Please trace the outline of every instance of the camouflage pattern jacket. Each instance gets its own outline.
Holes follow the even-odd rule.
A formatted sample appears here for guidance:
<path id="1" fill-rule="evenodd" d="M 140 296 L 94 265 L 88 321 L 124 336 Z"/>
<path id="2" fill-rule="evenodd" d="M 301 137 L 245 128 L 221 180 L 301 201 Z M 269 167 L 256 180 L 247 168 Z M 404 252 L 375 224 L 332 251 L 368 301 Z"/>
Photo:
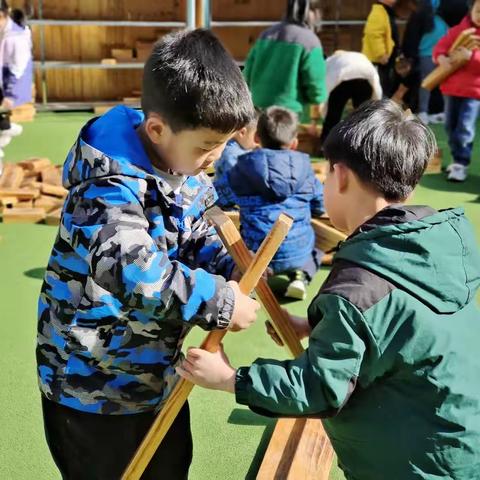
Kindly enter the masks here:
<path id="1" fill-rule="evenodd" d="M 161 177 L 155 175 L 135 129 L 143 120 L 143 114 L 124 107 L 116 107 L 102 117 L 87 124 L 69 153 L 63 171 L 64 186 L 70 190 L 63 209 L 59 230 L 47 268 L 39 300 L 37 358 L 40 390 L 48 399 L 80 411 L 104 414 L 130 414 L 154 409 L 167 397 L 175 381 L 174 365 L 179 359 L 183 339 L 194 324 L 206 329 L 226 328 L 229 324 L 234 304 L 233 290 L 226 284 L 234 265 L 213 229 L 204 221 L 203 212 L 216 201 L 215 191 L 205 175 L 188 177 L 177 194 Z"/>

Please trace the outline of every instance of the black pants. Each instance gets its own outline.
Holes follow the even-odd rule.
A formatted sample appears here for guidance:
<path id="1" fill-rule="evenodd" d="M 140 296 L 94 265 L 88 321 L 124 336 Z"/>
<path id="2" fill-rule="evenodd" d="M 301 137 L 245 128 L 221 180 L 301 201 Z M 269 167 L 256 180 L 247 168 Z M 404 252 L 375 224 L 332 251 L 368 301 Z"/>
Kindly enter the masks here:
<path id="1" fill-rule="evenodd" d="M 324 121 L 320 141 L 321 145 L 335 125 L 336 125 L 341 121 L 344 109 L 350 99 L 352 100 L 353 106 L 356 110 L 362 103 L 372 98 L 372 88 L 369 82 L 364 79 L 355 79 L 340 83 L 330 94 L 328 101 L 328 109 L 326 117 Z"/>
<path id="2" fill-rule="evenodd" d="M 130 415 L 100 415 L 81 412 L 50 401 L 42 396 L 42 402 L 45 432 L 48 445 L 54 460 L 64 480 L 119 480 L 125 468 L 154 420 L 155 416 L 153 412 Z M 143 480 L 182 480 L 188 478 L 188 472 L 192 457 L 192 440 L 190 426 L 189 404 L 185 404 L 151 461 L 142 477 Z"/>

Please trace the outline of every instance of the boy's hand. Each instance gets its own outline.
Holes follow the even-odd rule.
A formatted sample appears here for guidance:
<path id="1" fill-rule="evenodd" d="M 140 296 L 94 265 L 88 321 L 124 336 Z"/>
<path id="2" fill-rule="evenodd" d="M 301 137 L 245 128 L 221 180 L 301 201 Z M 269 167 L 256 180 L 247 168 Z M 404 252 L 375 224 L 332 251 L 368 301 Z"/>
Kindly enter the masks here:
<path id="1" fill-rule="evenodd" d="M 308 322 L 308 318 L 289 315 L 291 324 L 295 332 L 300 340 L 301 340 L 309 336 L 311 332 L 311 328 Z M 266 321 L 266 328 L 269 335 L 279 346 L 283 346 L 283 342 L 278 335 L 270 321 Z"/>
<path id="2" fill-rule="evenodd" d="M 455 63 L 461 63 L 465 61 L 469 61 L 472 57 L 473 53 L 472 51 L 464 47 L 460 47 L 456 49 L 455 49 L 450 56 L 452 62 Z"/>
<path id="3" fill-rule="evenodd" d="M 230 324 L 229 329 L 234 332 L 246 329 L 252 325 L 256 320 L 257 316 L 257 312 L 260 308 L 260 304 L 256 301 L 241 292 L 238 283 L 234 281 L 231 281 L 227 284 L 234 290 L 235 298 L 235 302 L 234 309 Z"/>
<path id="4" fill-rule="evenodd" d="M 450 66 L 451 62 L 450 58 L 448 56 L 444 55 L 439 55 L 437 59 L 437 62 L 439 66 L 444 67 L 446 68 Z"/>
<path id="5" fill-rule="evenodd" d="M 198 348 L 190 348 L 187 353 L 186 357 L 180 366 L 176 368 L 177 373 L 183 378 L 204 388 L 227 391 L 225 392 L 235 393 L 235 381 L 236 371 L 231 365 L 223 349 L 223 345 L 221 345 L 219 350 L 214 354 Z"/>

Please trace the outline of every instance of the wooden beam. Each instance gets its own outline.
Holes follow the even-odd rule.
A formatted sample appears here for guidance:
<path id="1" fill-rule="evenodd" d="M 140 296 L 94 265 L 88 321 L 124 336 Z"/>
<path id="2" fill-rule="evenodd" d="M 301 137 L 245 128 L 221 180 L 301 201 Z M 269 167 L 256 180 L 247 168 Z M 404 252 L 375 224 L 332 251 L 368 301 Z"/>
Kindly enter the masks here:
<path id="1" fill-rule="evenodd" d="M 164 405 L 122 476 L 122 480 L 139 480 L 156 451 L 184 404 L 194 386 L 195 385 L 181 378 L 175 386 L 171 394 Z M 291 218 L 285 215 L 281 215 L 270 233 L 262 243 L 254 259 L 247 268 L 239 284 L 240 290 L 245 294 L 250 294 L 262 276 L 276 252 L 286 236 L 293 222 Z M 210 333 L 200 347 L 212 352 L 217 350 L 227 330 L 215 330 Z M 230 224 L 233 229 L 238 232 L 234 225 Z"/>
<path id="2" fill-rule="evenodd" d="M 8 208 L 3 210 L 2 216 L 3 220 L 3 223 L 36 223 L 42 221 L 45 217 L 45 213 L 43 209 L 35 208 Z"/>
<path id="3" fill-rule="evenodd" d="M 0 177 L 0 189 L 7 188 L 19 188 L 23 181 L 25 175 L 23 169 L 19 166 L 15 164 L 5 163 L 3 172 Z"/>
<path id="4" fill-rule="evenodd" d="M 323 251 L 327 253 L 331 251 L 337 247 L 339 243 L 344 241 L 347 239 L 347 235 L 330 225 L 328 220 L 324 220 L 316 218 L 313 218 L 311 222 L 313 228 L 314 228 L 316 240 L 316 247 Z"/>

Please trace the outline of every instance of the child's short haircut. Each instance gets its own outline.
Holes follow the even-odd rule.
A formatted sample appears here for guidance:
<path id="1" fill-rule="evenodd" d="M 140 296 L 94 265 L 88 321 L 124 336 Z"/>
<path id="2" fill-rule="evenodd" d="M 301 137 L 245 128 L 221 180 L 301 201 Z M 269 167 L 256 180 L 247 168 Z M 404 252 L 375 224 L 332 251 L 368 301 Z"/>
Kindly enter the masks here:
<path id="1" fill-rule="evenodd" d="M 297 136 L 298 122 L 298 116 L 293 112 L 285 108 L 275 106 L 271 106 L 261 113 L 258 120 L 257 129 L 257 134 L 263 148 L 273 149 L 277 150 L 285 148 L 289 146 Z"/>
<path id="2" fill-rule="evenodd" d="M 254 116 L 253 106 L 248 88 L 236 63 L 213 34 L 207 30 L 200 29 L 192 31 L 183 31 L 166 36 L 155 45 L 144 69 L 142 99 L 142 108 L 146 116 L 150 113 L 157 113 L 162 116 L 175 133 L 186 129 L 207 128 L 222 133 L 228 133 L 236 131 L 248 124 Z"/>
<path id="3" fill-rule="evenodd" d="M 391 100 L 368 101 L 332 129 L 324 144 L 324 152 L 331 165 L 342 163 L 355 172 L 362 181 L 371 185 L 389 201 L 403 201 L 410 195 L 422 176 L 430 160 L 436 152 L 436 141 L 433 132 L 412 114 L 407 112 Z"/>

